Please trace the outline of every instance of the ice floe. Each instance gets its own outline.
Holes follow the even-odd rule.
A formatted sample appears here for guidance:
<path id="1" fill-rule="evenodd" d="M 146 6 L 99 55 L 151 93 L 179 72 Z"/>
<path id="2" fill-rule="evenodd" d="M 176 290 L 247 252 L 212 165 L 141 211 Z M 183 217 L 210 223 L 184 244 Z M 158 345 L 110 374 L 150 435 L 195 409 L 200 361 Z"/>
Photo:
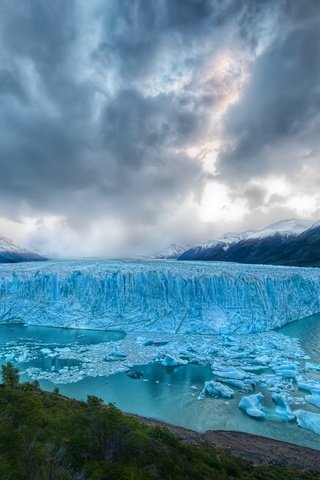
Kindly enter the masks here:
<path id="1" fill-rule="evenodd" d="M 289 400 L 287 394 L 283 393 L 279 394 L 276 394 L 272 395 L 272 399 L 277 405 L 274 410 L 274 412 L 277 418 L 289 421 L 293 420 L 295 417 L 294 413 L 293 413 L 289 404 Z"/>
<path id="2" fill-rule="evenodd" d="M 303 378 L 298 380 L 298 385 L 300 389 L 305 390 L 311 393 L 312 394 L 319 394 L 320 396 L 320 381 L 315 380 L 311 378 L 309 379 Z"/>
<path id="3" fill-rule="evenodd" d="M 295 410 L 294 412 L 298 425 L 301 427 L 311 431 L 317 434 L 318 435 L 320 435 L 320 414 L 318 413 L 309 412 L 304 410 Z"/>
<path id="4" fill-rule="evenodd" d="M 240 401 L 239 404 L 239 408 L 243 410 L 250 416 L 256 418 L 265 418 L 267 414 L 263 411 L 262 400 L 264 399 L 264 395 L 260 392 L 259 393 L 250 395 L 248 396 L 243 396 Z"/>
<path id="5" fill-rule="evenodd" d="M 162 363 L 162 365 L 171 367 L 178 366 L 186 365 L 188 362 L 185 360 L 178 358 L 174 357 L 173 355 L 167 354 L 166 354 L 163 359 L 161 363 Z"/>
<path id="6" fill-rule="evenodd" d="M 314 394 L 310 395 L 307 395 L 304 397 L 306 401 L 307 402 L 312 405 L 316 406 L 316 407 L 320 408 L 320 394 Z"/>
<path id="7" fill-rule="evenodd" d="M 48 380 L 54 384 L 64 384 L 77 382 L 87 377 L 107 376 L 119 372 L 125 372 L 136 381 L 147 381 L 139 367 L 154 362 L 173 369 L 182 367 L 187 364 L 207 365 L 211 368 L 212 380 L 206 383 L 199 397 L 209 396 L 206 401 L 215 403 L 227 398 L 237 409 L 237 405 L 251 417 L 275 421 L 292 421 L 293 416 L 292 409 L 304 404 L 306 409 L 313 409 L 318 407 L 320 392 L 320 381 L 317 370 L 306 370 L 306 355 L 297 339 L 286 336 L 278 332 L 269 332 L 246 335 L 221 336 L 146 332 L 146 334 L 130 332 L 123 337 L 113 341 L 84 344 L 71 343 L 62 345 L 48 342 L 16 340 L 6 344 L 0 344 L 0 362 L 11 361 L 18 365 L 22 373 L 27 373 L 30 379 Z M 201 390 L 200 386 L 193 385 L 192 390 Z M 194 392 L 195 402 L 200 393 Z"/>
<path id="8" fill-rule="evenodd" d="M 210 381 L 206 381 L 204 385 L 203 389 L 200 395 L 200 399 L 202 395 L 206 393 L 212 396 L 220 396 L 224 398 L 232 398 L 234 395 L 234 391 L 229 387 L 220 383 L 221 382 Z"/>
<path id="9" fill-rule="evenodd" d="M 282 376 L 287 378 L 291 378 L 296 379 L 297 374 L 298 372 L 297 365 L 293 363 L 289 364 L 286 364 L 273 367 L 273 369 L 276 373 L 281 375 Z"/>

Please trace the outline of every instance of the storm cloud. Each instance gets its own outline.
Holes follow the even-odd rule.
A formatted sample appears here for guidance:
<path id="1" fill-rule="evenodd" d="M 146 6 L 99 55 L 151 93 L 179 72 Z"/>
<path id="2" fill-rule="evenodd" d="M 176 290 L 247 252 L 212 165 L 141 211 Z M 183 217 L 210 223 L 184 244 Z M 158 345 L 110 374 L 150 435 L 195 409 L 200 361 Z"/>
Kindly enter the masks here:
<path id="1" fill-rule="evenodd" d="M 64 248 L 63 239 L 79 244 L 75 253 L 121 255 L 151 251 L 173 241 L 196 242 L 233 228 L 257 228 L 263 211 L 267 221 L 281 219 L 282 215 L 318 217 L 320 205 L 317 189 L 319 179 L 320 31 L 320 6 L 317 1 L 199 0 L 126 0 L 94 1 L 2 0 L 0 7 L 0 214 L 2 227 L 14 221 L 24 240 L 36 248 L 58 251 Z M 218 216 L 215 192 L 225 192 Z M 241 215 L 222 216 L 242 204 Z M 280 176 L 285 186 L 278 191 L 272 181 Z M 52 236 L 60 237 L 52 246 Z"/>

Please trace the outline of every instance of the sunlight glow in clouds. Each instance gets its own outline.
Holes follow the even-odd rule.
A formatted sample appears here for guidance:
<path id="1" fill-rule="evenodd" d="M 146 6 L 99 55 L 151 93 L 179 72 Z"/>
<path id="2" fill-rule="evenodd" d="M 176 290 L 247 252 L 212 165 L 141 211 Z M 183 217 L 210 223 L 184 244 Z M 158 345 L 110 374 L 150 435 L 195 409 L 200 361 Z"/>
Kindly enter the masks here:
<path id="1" fill-rule="evenodd" d="M 200 218 L 204 221 L 209 222 L 220 221 L 229 222 L 242 220 L 248 211 L 244 201 L 242 199 L 232 200 L 230 197 L 230 193 L 225 185 L 214 182 L 208 182 L 205 187 L 200 204 Z"/>
<path id="2" fill-rule="evenodd" d="M 320 78 L 320 7 L 318 1 L 258 0 L 116 0 L 68 1 L 18 0 L 0 2 L 0 232 L 23 245 L 46 254 L 125 256 L 154 252 L 172 242 L 191 244 L 213 238 L 229 230 L 247 230 L 286 218 L 307 216 L 317 221 L 320 215 L 319 172 L 320 144 L 320 115 L 318 102 Z"/>
<path id="3" fill-rule="evenodd" d="M 311 218 L 313 217 L 315 213 L 319 211 L 320 205 L 320 196 L 301 194 L 298 193 L 288 199 L 286 203 L 287 207 L 295 211 L 300 216 Z"/>

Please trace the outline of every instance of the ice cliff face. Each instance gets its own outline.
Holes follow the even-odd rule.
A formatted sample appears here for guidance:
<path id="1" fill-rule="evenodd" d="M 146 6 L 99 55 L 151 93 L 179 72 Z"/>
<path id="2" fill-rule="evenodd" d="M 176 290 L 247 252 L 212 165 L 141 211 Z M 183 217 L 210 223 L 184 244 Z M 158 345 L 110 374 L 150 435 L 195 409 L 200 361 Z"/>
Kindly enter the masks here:
<path id="1" fill-rule="evenodd" d="M 259 332 L 269 330 L 320 311 L 320 269 L 312 269 L 213 263 L 195 263 L 108 261 L 77 262 L 51 262 L 40 264 L 0 265 L 0 322 L 21 322 L 34 325 L 108 329 L 121 329 L 128 331 L 192 333 L 203 334 Z"/>

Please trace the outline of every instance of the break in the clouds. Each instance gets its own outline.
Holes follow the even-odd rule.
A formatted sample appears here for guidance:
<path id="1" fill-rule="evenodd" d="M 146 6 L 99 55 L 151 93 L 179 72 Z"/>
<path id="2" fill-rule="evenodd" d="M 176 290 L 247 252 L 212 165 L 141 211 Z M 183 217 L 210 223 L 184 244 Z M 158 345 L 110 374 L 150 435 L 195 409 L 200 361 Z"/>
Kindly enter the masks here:
<path id="1" fill-rule="evenodd" d="M 0 231 L 43 251 L 90 255 L 126 255 L 151 251 L 173 241 L 191 243 L 206 239 L 227 230 L 259 227 L 271 221 L 293 216 L 317 218 L 320 212 L 319 176 L 320 76 L 320 3 L 316 0 L 242 0 L 77 0 L 17 0 L 2 0 L 0 11 Z"/>

